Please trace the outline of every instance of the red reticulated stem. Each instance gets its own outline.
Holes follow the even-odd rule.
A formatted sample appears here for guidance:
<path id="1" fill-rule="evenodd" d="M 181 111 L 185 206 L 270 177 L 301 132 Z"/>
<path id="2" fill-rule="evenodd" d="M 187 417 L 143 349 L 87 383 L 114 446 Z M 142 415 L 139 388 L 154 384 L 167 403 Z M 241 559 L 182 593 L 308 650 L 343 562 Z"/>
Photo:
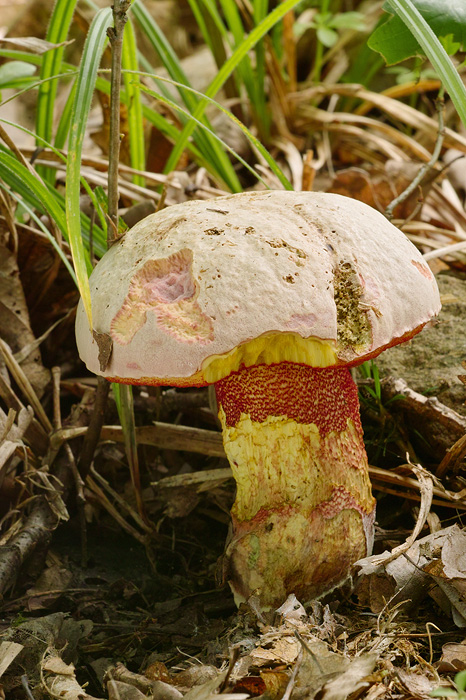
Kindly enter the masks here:
<path id="1" fill-rule="evenodd" d="M 238 602 L 257 594 L 264 609 L 280 605 L 289 593 L 295 593 L 303 602 L 322 595 L 346 579 L 354 562 L 368 553 L 372 546 L 375 501 L 372 496 L 360 417 L 357 389 L 347 368 L 314 368 L 287 362 L 274 365 L 258 365 L 235 372 L 215 384 L 225 447 L 237 484 L 237 495 L 232 510 L 233 531 L 225 554 L 225 574 Z"/>

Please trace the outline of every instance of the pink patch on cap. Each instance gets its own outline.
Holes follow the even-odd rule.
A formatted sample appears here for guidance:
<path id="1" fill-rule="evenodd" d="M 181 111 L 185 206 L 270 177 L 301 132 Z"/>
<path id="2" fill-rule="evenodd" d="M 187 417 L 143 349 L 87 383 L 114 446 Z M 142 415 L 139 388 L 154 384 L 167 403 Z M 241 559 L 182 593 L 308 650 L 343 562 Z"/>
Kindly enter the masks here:
<path id="1" fill-rule="evenodd" d="M 433 279 L 433 275 L 432 272 L 427 264 L 423 264 L 420 262 L 415 260 L 411 260 L 411 264 L 413 264 L 418 270 L 422 275 L 428 279 Z"/>
<path id="2" fill-rule="evenodd" d="M 122 306 L 111 322 L 110 333 L 114 341 L 122 345 L 130 344 L 135 334 L 146 324 L 148 310 L 155 314 L 159 329 L 181 342 L 206 344 L 214 340 L 212 319 L 203 312 L 196 300 L 198 289 L 192 274 L 193 252 L 187 248 L 165 258 L 147 261 L 136 273 L 131 281 L 128 293 Z"/>
<path id="3" fill-rule="evenodd" d="M 130 362 L 126 364 L 126 366 L 128 369 L 137 370 L 141 370 L 141 368 L 139 364 L 135 362 Z"/>
<path id="4" fill-rule="evenodd" d="M 311 328 L 315 325 L 317 320 L 317 316 L 311 312 L 307 314 L 294 314 L 284 323 L 285 327 L 290 330 L 300 330 L 304 328 Z"/>

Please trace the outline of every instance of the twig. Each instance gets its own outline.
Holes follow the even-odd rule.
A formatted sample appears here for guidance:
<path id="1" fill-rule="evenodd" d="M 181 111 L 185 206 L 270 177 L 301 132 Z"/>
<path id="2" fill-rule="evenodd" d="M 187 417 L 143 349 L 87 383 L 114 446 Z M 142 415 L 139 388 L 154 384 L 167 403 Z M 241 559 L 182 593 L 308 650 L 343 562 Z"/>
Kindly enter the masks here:
<path id="1" fill-rule="evenodd" d="M 24 395 L 32 406 L 37 417 L 44 429 L 48 432 L 52 431 L 52 426 L 39 400 L 35 391 L 20 365 L 16 360 L 7 343 L 0 339 L 0 352 L 7 367 Z"/>
<path id="2" fill-rule="evenodd" d="M 21 675 L 21 684 L 26 694 L 26 697 L 30 700 L 35 700 L 35 699 L 30 689 L 28 681 L 28 678 L 26 674 Z"/>
<path id="3" fill-rule="evenodd" d="M 99 376 L 93 409 L 88 428 L 86 430 L 82 446 L 78 467 L 82 479 L 85 480 L 89 473 L 94 456 L 95 450 L 100 437 L 102 427 L 104 420 L 105 412 L 110 385 L 108 381 L 103 377 Z"/>
<path id="4" fill-rule="evenodd" d="M 50 541 L 53 531 L 57 526 L 60 520 L 59 514 L 54 510 L 53 502 L 49 502 L 47 495 L 42 495 L 35 498 L 32 504 L 30 512 L 21 529 L 12 536 L 5 545 L 0 547 L 0 597 L 4 595 L 14 583 L 24 563 L 33 555 L 37 554 L 46 549 Z M 55 472 L 57 479 L 63 483 L 70 480 L 69 469 L 62 468 Z M 66 490 L 62 492 L 56 489 L 55 494 L 62 499 L 66 499 Z"/>
<path id="5" fill-rule="evenodd" d="M 113 7 L 114 26 L 108 29 L 108 34 L 112 50 L 111 83 L 110 122 L 109 129 L 109 159 L 108 182 L 108 217 L 110 223 L 107 229 L 107 244 L 110 248 L 117 239 L 118 223 L 118 169 L 120 146 L 120 106 L 121 72 L 123 37 L 124 29 L 127 19 L 126 13 L 130 5 L 129 0 L 115 0 Z"/>
<path id="6" fill-rule="evenodd" d="M 402 414 L 409 427 L 415 427 L 427 440 L 434 457 L 442 460 L 446 451 L 466 433 L 466 418 L 443 404 L 435 397 L 427 397 L 411 389 L 403 379 L 388 377 L 382 380 L 382 398 L 385 403 L 390 399 L 396 396 L 402 396 L 402 400 L 397 400 L 390 405 L 390 414 Z"/>
<path id="7" fill-rule="evenodd" d="M 64 443 L 64 448 L 69 464 L 75 487 L 77 508 L 78 508 L 81 536 L 81 563 L 84 568 L 87 562 L 87 531 L 85 513 L 85 505 L 86 501 L 84 493 L 84 483 L 77 467 L 74 455 L 68 443 Z M 60 383 L 61 371 L 59 367 L 52 367 L 53 391 L 53 404 L 54 430 L 62 430 L 62 424 L 60 402 Z"/>
<path id="8" fill-rule="evenodd" d="M 466 455 L 466 434 L 459 438 L 452 447 L 448 449 L 446 454 L 439 465 L 436 470 L 436 476 L 439 478 L 443 477 L 447 472 L 452 476 L 457 474 Z"/>
<path id="9" fill-rule="evenodd" d="M 130 505 L 127 501 L 123 498 L 113 489 L 112 489 L 107 480 L 102 477 L 92 466 L 90 474 L 95 481 L 99 483 L 102 488 L 102 494 L 105 489 L 113 499 L 114 499 L 121 509 L 126 511 L 132 518 L 140 528 L 148 534 L 153 534 L 153 528 L 149 526 L 146 522 Z"/>
<path id="10" fill-rule="evenodd" d="M 442 88 L 436 101 L 436 106 L 438 117 L 438 130 L 437 137 L 433 152 L 430 160 L 421 167 L 417 175 L 406 189 L 388 205 L 385 211 L 386 218 L 390 221 L 393 217 L 393 213 L 395 208 L 409 197 L 420 184 L 428 171 L 433 168 L 439 159 L 445 135 L 444 118 L 443 112 L 444 108 L 443 93 L 443 88 Z"/>
<path id="11" fill-rule="evenodd" d="M 143 545 L 146 544 L 146 537 L 127 522 L 107 497 L 104 492 L 99 486 L 89 475 L 86 482 L 88 487 L 95 495 L 98 499 L 100 504 L 119 524 L 122 528 Z"/>
<path id="12" fill-rule="evenodd" d="M 461 241 L 461 242 L 448 245 L 429 252 L 424 254 L 423 258 L 427 261 L 436 258 L 442 257 L 449 254 L 457 252 L 466 252 L 466 241 Z"/>
<path id="13" fill-rule="evenodd" d="M 161 449 L 179 450 L 198 453 L 213 457 L 226 457 L 223 447 L 221 434 L 212 430 L 199 429 L 191 427 L 157 422 L 150 426 L 143 426 L 136 429 L 137 440 L 138 444 L 155 446 Z M 391 470 L 370 466 L 369 471 L 374 487 L 384 492 L 390 493 L 402 498 L 419 501 L 420 497 L 417 492 L 419 485 L 416 480 Z M 157 481 L 157 488 L 190 487 L 194 486 L 208 488 L 207 483 L 232 478 L 232 471 L 228 467 L 174 476 Z M 439 486 L 434 486 L 434 504 L 459 509 L 466 509 L 465 499 L 466 493 L 447 491 Z M 103 426 L 102 438 L 122 443 L 124 438 L 121 426 Z M 65 428 L 55 435 L 54 439 L 60 442 L 82 436 L 86 428 Z M 436 426 L 435 422 L 430 428 L 432 432 L 438 431 L 448 433 L 450 426 L 440 421 Z M 393 489 L 384 485 L 394 484 Z M 453 423 L 454 428 L 460 427 Z"/>

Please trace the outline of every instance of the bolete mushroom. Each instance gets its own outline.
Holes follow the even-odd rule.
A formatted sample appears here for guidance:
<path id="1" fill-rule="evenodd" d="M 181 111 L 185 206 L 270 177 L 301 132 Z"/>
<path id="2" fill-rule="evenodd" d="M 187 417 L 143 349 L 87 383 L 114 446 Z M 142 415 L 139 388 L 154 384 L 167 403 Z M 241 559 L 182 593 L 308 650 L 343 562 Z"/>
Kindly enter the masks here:
<path id="1" fill-rule="evenodd" d="M 232 511 L 232 529 L 225 555 L 225 573 L 238 603 L 256 594 L 263 610 L 278 605 L 292 592 L 305 601 L 322 595 L 346 579 L 354 562 L 371 551 L 375 512 L 360 421 L 357 390 L 349 369 L 416 334 L 440 309 L 438 288 L 428 265 L 406 236 L 375 210 L 360 202 L 335 194 L 268 191 L 231 195 L 208 201 L 192 201 L 170 207 L 141 221 L 104 255 L 90 278 L 94 327 L 91 332 L 82 304 L 77 311 L 78 351 L 90 370 L 113 381 L 144 385 L 201 386 L 215 384 L 225 449 L 238 487 Z M 114 347 L 110 358 L 102 351 L 110 337 Z"/>

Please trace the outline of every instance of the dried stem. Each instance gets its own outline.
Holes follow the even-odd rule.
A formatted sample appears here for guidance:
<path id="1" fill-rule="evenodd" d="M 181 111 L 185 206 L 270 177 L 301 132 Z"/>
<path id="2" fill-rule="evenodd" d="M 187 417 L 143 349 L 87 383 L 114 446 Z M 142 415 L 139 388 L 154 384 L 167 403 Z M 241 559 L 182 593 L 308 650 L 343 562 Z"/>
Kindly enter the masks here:
<path id="1" fill-rule="evenodd" d="M 396 206 L 406 200 L 420 184 L 428 171 L 433 168 L 439 159 L 445 135 L 444 119 L 443 110 L 444 112 L 443 90 L 442 88 L 436 101 L 436 106 L 438 117 L 438 131 L 435 146 L 430 160 L 420 168 L 418 173 L 408 187 L 397 197 L 389 204 L 385 211 L 385 215 L 390 222 L 393 217 L 393 213 Z"/>
<path id="2" fill-rule="evenodd" d="M 102 427 L 104 420 L 105 412 L 110 385 L 108 381 L 99 375 L 93 410 L 83 443 L 80 457 L 78 465 L 79 472 L 83 480 L 85 480 L 90 470 L 94 455 L 95 450 L 100 437 Z"/>
<path id="3" fill-rule="evenodd" d="M 118 220 L 118 169 L 120 146 L 120 101 L 121 79 L 121 65 L 124 27 L 127 20 L 126 13 L 130 5 L 129 0 L 115 0 L 113 8 L 114 27 L 107 29 L 112 49 L 111 84 L 110 123 L 109 130 L 109 158 L 108 181 L 108 211 L 107 246 L 110 247 L 117 240 Z"/>

